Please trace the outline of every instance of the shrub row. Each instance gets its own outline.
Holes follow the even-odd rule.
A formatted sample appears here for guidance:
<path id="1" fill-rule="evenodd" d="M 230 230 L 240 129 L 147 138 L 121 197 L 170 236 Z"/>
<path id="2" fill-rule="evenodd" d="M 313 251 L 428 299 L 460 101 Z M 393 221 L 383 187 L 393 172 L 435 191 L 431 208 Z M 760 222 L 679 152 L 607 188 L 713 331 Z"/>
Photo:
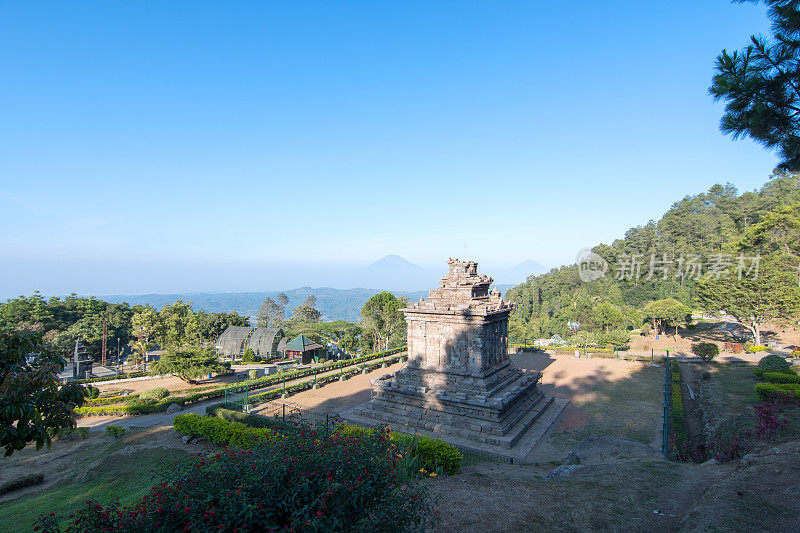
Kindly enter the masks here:
<path id="1" fill-rule="evenodd" d="M 790 395 L 800 399 L 800 383 L 757 383 L 754 387 L 755 392 L 761 400 L 769 401 L 783 395 Z"/>
<path id="2" fill-rule="evenodd" d="M 179 433 L 184 435 L 201 438 L 218 445 L 245 448 L 251 447 L 259 442 L 274 441 L 282 436 L 275 429 L 251 427 L 240 422 L 232 422 L 218 417 L 205 417 L 195 414 L 176 415 L 173 422 L 175 430 Z"/>
<path id="3" fill-rule="evenodd" d="M 206 411 L 212 411 L 215 415 L 203 417 L 195 414 L 177 415 L 174 420 L 174 428 L 178 433 L 204 439 L 215 444 L 246 448 L 252 446 L 257 442 L 273 441 L 288 431 L 296 431 L 295 427 L 279 419 L 257 415 L 250 415 L 216 407 Z M 459 472 L 463 456 L 459 450 L 448 443 L 428 437 L 393 432 L 389 434 L 392 440 L 413 446 L 413 454 L 420 467 L 430 472 L 442 472 L 451 476 Z M 334 432 L 342 436 L 356 438 L 374 434 L 374 429 L 342 424 Z"/>
<path id="4" fill-rule="evenodd" d="M 148 372 L 137 372 L 115 375 L 111 376 L 99 377 L 76 380 L 77 383 L 85 384 L 86 383 L 92 383 L 125 379 L 140 377 L 143 377 L 149 375 Z"/>
<path id="5" fill-rule="evenodd" d="M 681 377 L 679 364 L 675 361 L 670 361 L 671 381 L 670 385 L 671 389 L 670 424 L 671 434 L 674 435 L 676 449 L 680 450 L 684 448 L 688 438 L 688 434 L 685 419 L 685 413 L 682 401 L 681 386 L 680 387 Z"/>
<path id="6" fill-rule="evenodd" d="M 795 373 L 789 373 L 768 371 L 764 371 L 761 376 L 766 382 L 771 383 L 800 383 L 800 377 Z"/>
<path id="7" fill-rule="evenodd" d="M 224 396 L 226 390 L 225 386 L 180 397 L 169 397 L 158 402 L 135 405 L 100 405 L 81 407 L 74 409 L 76 414 L 87 416 L 123 415 L 135 415 L 148 414 L 165 411 L 171 404 L 185 405 Z M 289 372 L 284 375 L 275 375 L 254 380 L 246 380 L 226 389 L 232 392 L 240 392 L 248 388 L 260 388 L 281 383 L 283 379 L 292 380 L 315 374 L 312 368 Z M 396 356 L 389 358 L 388 356 L 405 350 L 405 347 L 384 351 L 354 359 L 347 360 L 347 364 L 351 365 L 361 361 L 370 360 L 387 356 L 387 361 L 398 360 L 401 356 Z M 283 388 L 249 396 L 253 402 L 266 401 L 282 396 Z M 313 379 L 305 382 L 285 387 L 288 394 L 310 389 L 313 384 Z M 317 383 L 322 384 L 339 379 L 339 374 L 317 378 Z M 339 363 L 317 367 L 317 373 L 329 371 L 338 368 Z M 343 372 L 344 376 L 348 377 L 353 375 L 357 372 L 351 368 Z"/>
<path id="8" fill-rule="evenodd" d="M 90 399 L 85 402 L 85 406 L 96 406 L 109 405 L 122 402 L 127 401 L 134 398 L 138 398 L 140 394 L 133 394 L 125 396 L 116 396 L 102 397 L 94 399 Z"/>
<path id="9" fill-rule="evenodd" d="M 391 431 L 390 435 L 393 440 L 413 445 L 413 454 L 420 467 L 429 472 L 442 472 L 449 475 L 453 475 L 459 472 L 463 458 L 461 451 L 446 442 L 425 436 L 412 435 Z M 374 429 L 351 425 L 341 425 L 336 430 L 337 434 L 347 437 L 356 438 L 373 434 Z"/>
<path id="10" fill-rule="evenodd" d="M 0 485 L 0 495 L 3 495 L 13 491 L 43 483 L 44 477 L 40 472 L 36 474 L 30 474 L 9 481 Z"/>
<path id="11" fill-rule="evenodd" d="M 222 404 L 216 404 L 206 408 L 206 414 L 210 417 L 220 418 L 230 422 L 238 422 L 254 428 L 268 428 L 273 429 L 286 427 L 286 423 L 278 418 L 260 415 L 245 413 L 224 408 Z"/>

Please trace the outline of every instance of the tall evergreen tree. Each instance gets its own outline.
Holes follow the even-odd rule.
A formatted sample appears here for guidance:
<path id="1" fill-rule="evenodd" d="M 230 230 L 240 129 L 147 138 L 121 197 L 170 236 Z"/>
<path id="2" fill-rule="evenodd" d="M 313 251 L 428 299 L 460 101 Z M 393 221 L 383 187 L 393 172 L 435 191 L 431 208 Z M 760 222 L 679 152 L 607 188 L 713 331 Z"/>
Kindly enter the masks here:
<path id="1" fill-rule="evenodd" d="M 800 0 L 763 0 L 768 7 L 767 14 L 771 21 L 772 37 L 768 38 L 753 35 L 750 39 L 751 44 L 741 50 L 730 53 L 725 49 L 717 58 L 714 77 L 709 91 L 715 99 L 726 101 L 725 112 L 721 120 L 720 129 L 735 139 L 748 136 L 771 149 L 777 149 L 781 158 L 779 168 L 790 170 L 800 170 Z M 760 4 L 762 0 L 739 0 Z"/>

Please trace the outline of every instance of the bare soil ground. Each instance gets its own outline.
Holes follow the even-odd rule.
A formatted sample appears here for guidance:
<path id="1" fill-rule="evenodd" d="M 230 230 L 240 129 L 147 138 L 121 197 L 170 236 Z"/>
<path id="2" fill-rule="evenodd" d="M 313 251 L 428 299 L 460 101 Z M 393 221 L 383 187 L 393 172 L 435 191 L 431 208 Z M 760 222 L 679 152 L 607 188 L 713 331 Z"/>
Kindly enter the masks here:
<path id="1" fill-rule="evenodd" d="M 646 352 L 652 349 L 657 353 L 663 353 L 668 349 L 672 353 L 680 352 L 690 353 L 692 344 L 700 342 L 715 342 L 721 345 L 727 342 L 740 342 L 749 337 L 749 333 L 742 327 L 735 323 L 719 321 L 717 322 L 703 322 L 696 324 L 695 329 L 691 330 L 679 328 L 676 336 L 672 330 L 656 339 L 653 334 L 642 335 L 636 330 L 631 337 L 630 350 L 636 352 Z M 794 326 L 766 325 L 762 332 L 762 342 L 774 341 L 784 344 L 791 344 L 800 345 L 800 327 Z"/>
<path id="2" fill-rule="evenodd" d="M 311 410 L 322 413 L 335 414 L 370 400 L 372 391 L 370 380 L 377 379 L 389 373 L 393 373 L 404 367 L 406 363 L 396 363 L 386 368 L 378 368 L 367 374 L 358 374 L 345 381 L 329 383 L 322 387 L 301 392 L 290 397 L 285 400 L 277 399 L 254 409 L 253 412 L 263 414 L 274 409 L 274 405 L 284 403 L 293 407 Z"/>
<path id="3" fill-rule="evenodd" d="M 561 416 L 528 457 L 530 461 L 542 462 L 559 461 L 564 458 L 571 448 L 586 437 L 606 435 L 621 437 L 659 447 L 661 439 L 662 409 L 664 368 L 645 363 L 603 358 L 590 359 L 527 353 L 511 357 L 517 367 L 542 371 L 542 389 L 544 393 L 571 400 Z"/>
<path id="4" fill-rule="evenodd" d="M 223 376 L 215 376 L 209 379 L 200 380 L 197 384 L 190 384 L 176 377 L 155 377 L 144 380 L 127 381 L 122 383 L 115 383 L 105 384 L 101 382 L 95 384 L 103 395 L 104 391 L 106 396 L 115 395 L 121 395 L 126 392 L 132 394 L 159 387 L 166 388 L 172 392 L 193 390 L 211 386 L 216 386 L 233 383 L 247 379 L 247 377 L 232 375 L 227 375 Z"/>
<path id="5" fill-rule="evenodd" d="M 485 463 L 465 468 L 456 476 L 438 478 L 431 484 L 442 520 L 436 531 L 447 532 L 480 531 L 587 531 L 797 531 L 800 527 L 800 501 L 795 494 L 800 490 L 797 479 L 800 468 L 798 441 L 782 446 L 780 454 L 766 452 L 747 467 L 738 462 L 722 465 L 701 465 L 655 461 L 636 461 L 584 467 L 566 478 L 545 481 L 543 475 L 553 466 L 496 465 Z"/>

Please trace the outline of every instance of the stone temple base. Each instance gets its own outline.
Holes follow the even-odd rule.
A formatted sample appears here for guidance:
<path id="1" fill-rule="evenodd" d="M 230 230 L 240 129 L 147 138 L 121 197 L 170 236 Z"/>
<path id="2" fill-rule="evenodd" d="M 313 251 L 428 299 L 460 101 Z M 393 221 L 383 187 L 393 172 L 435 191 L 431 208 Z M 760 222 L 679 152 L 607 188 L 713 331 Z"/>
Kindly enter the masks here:
<path id="1" fill-rule="evenodd" d="M 469 377 L 461 376 L 458 380 L 461 386 L 454 390 L 439 387 L 415 386 L 416 383 L 434 383 L 441 373 L 433 372 L 426 377 L 424 369 L 407 368 L 402 371 L 372 381 L 374 394 L 372 400 L 342 413 L 344 418 L 362 425 L 386 424 L 405 432 L 416 432 L 444 440 L 461 447 L 520 459 L 524 459 L 562 410 L 566 402 L 554 402 L 554 398 L 543 395 L 537 386 L 540 376 L 539 372 L 521 372 L 509 364 L 495 369 L 488 375 L 482 375 L 474 380 L 477 390 L 470 390 Z"/>

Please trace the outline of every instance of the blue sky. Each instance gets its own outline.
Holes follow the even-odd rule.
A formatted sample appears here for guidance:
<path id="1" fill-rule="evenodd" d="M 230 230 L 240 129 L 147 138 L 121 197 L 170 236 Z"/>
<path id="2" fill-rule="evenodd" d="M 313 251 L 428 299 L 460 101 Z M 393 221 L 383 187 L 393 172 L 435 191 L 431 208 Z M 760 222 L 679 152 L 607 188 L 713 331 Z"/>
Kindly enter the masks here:
<path id="1" fill-rule="evenodd" d="M 579 249 L 618 237 L 628 228 L 658 217 L 675 201 L 726 180 L 747 191 L 765 183 L 777 159 L 750 140 L 734 142 L 717 130 L 722 108 L 707 95 L 715 57 L 722 48 L 737 49 L 768 26 L 763 7 L 705 0 L 664 2 L 619 1 L 603 2 L 0 2 L 0 228 L 0 298 L 40 290 L 47 294 L 267 290 L 330 282 L 313 274 L 329 263 L 364 265 L 392 252 L 427 267 L 467 252 L 489 268 L 513 265 L 529 258 L 549 266 L 572 262 Z M 307 283 L 281 276 L 303 270 Z"/>

